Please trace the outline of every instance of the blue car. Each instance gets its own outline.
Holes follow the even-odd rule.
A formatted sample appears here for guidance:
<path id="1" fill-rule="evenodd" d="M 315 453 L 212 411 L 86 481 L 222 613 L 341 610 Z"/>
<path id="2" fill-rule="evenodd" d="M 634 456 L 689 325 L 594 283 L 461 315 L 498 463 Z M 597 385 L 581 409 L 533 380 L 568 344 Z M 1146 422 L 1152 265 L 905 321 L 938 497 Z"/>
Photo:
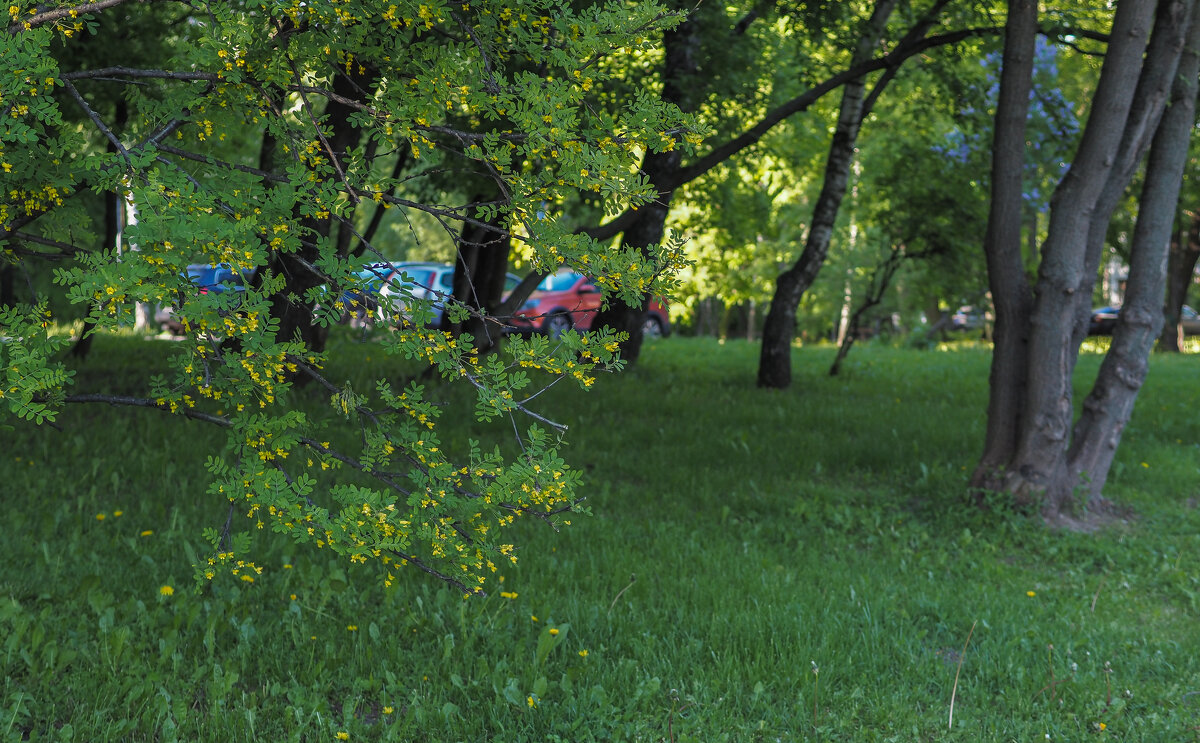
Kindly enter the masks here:
<path id="1" fill-rule="evenodd" d="M 231 292 L 245 292 L 245 281 L 250 277 L 239 273 L 226 263 L 216 265 L 202 264 L 190 264 L 186 270 L 186 277 L 199 288 L 201 294 Z M 155 321 L 163 330 L 177 335 L 182 334 L 183 328 L 176 316 L 174 306 L 168 305 L 159 308 L 155 314 Z"/>

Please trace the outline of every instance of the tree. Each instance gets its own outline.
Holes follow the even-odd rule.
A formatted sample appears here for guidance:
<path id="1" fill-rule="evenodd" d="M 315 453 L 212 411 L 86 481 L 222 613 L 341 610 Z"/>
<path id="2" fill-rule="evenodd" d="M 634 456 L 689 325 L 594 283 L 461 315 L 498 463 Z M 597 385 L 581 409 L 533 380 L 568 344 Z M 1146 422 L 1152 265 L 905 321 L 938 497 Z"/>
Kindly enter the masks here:
<path id="1" fill-rule="evenodd" d="M 1019 262 L 1019 235 L 1011 227 L 1020 208 L 1019 174 L 1022 164 L 1024 115 L 1030 78 L 1037 9 L 1032 3 L 1011 2 L 995 138 L 992 205 L 986 247 L 997 318 L 985 449 L 972 480 L 977 487 L 1011 493 L 1018 502 L 1039 509 L 1050 522 L 1086 527 L 1090 516 L 1103 512 L 1101 494 L 1114 454 L 1147 370 L 1147 357 L 1161 324 L 1167 248 L 1194 116 L 1197 77 L 1200 70 L 1200 31 L 1194 2 L 1123 0 L 1117 7 L 1104 64 L 1084 133 L 1071 166 L 1055 191 L 1036 281 L 1031 287 Z M 1073 428 L 1072 380 L 1109 219 L 1145 149 L 1150 151 L 1139 201 L 1126 302 L 1114 333 L 1114 340 Z"/>
<path id="2" fill-rule="evenodd" d="M 432 216 L 457 242 L 473 231 L 525 243 L 539 269 L 567 265 L 596 275 L 609 296 L 631 300 L 655 289 L 670 263 L 651 245 L 634 255 L 567 232 L 555 218 L 535 218 L 540 206 L 569 190 L 593 191 L 619 209 L 646 203 L 653 193 L 635 167 L 635 154 L 661 146 L 664 131 L 691 133 L 676 109 L 644 96 L 602 113 L 587 105 L 588 90 L 605 84 L 599 61 L 628 48 L 643 48 L 682 19 L 651 2 L 568 8 L 553 0 L 485 0 L 481 2 L 220 2 L 175 6 L 159 57 L 102 66 L 73 64 L 81 38 L 109 39 L 121 27 L 163 6 L 102 0 L 84 4 L 13 4 L 0 48 L 8 74 L 1 80 L 0 239 L 7 266 L 62 260 L 53 276 L 70 302 L 87 307 L 87 320 L 102 330 L 130 320 L 136 302 L 172 304 L 188 335 L 174 350 L 171 375 L 152 379 L 144 397 L 71 389 L 72 372 L 56 354 L 69 340 L 46 301 L 9 304 L 0 310 L 0 402 L 8 415 L 38 424 L 52 422 L 66 403 L 143 406 L 227 429 L 226 449 L 209 457 L 210 497 L 230 501 L 230 523 L 209 533 L 214 553 L 197 569 L 202 577 L 248 570 L 249 537 L 232 527 L 236 512 L 305 544 L 381 565 L 389 583 L 399 566 L 416 566 L 469 593 L 479 592 L 498 561 L 516 559 L 505 529 L 521 516 L 557 521 L 574 506 L 578 476 L 557 453 L 562 428 L 530 408 L 538 384 L 566 379 L 587 388 L 598 371 L 619 368 L 613 334 L 569 335 L 560 343 L 514 340 L 503 357 L 476 354 L 471 337 L 399 323 L 381 343 L 385 353 L 426 363 L 444 378 L 476 388 L 476 416 L 483 420 L 531 416 L 536 423 L 518 434 L 514 451 L 444 451 L 437 430 L 441 410 L 416 383 L 400 388 L 381 378 L 374 390 L 356 390 L 322 376 L 324 329 L 338 318 L 344 293 L 364 290 L 355 255 L 383 255 L 371 242 L 381 210 Z M 86 199 L 110 192 L 135 203 L 140 217 L 114 248 L 97 245 Z M 206 293 L 188 280 L 186 268 L 191 263 L 227 264 L 245 281 L 245 292 Z M 300 381 L 324 390 L 331 402 L 325 418 L 312 417 L 291 406 Z M 355 423 L 356 443 L 325 442 L 323 434 L 338 418 Z M 454 323 L 473 317 L 471 306 L 448 299 L 446 311 Z M 109 115 L 96 101 L 115 92 L 127 115 Z M 429 302 L 404 297 L 413 316 L 429 315 Z M 436 188 L 439 176 L 464 184 L 459 191 Z"/>

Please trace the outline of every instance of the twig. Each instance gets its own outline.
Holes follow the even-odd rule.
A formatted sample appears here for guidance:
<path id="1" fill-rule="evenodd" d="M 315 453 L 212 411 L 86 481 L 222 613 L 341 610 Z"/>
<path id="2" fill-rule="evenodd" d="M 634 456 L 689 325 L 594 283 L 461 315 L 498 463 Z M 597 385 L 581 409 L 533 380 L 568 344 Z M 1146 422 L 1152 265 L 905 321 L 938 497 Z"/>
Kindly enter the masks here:
<path id="1" fill-rule="evenodd" d="M 972 626 L 959 657 L 952 692 L 949 711 L 948 728 L 952 730 L 953 714 L 959 676 L 967 648 L 978 620 L 972 624 Z"/>
<path id="2" fill-rule="evenodd" d="M 1106 577 L 1102 577 L 1102 578 L 1096 592 L 1095 592 L 1091 606 L 1091 612 L 1094 613 L 1099 596 L 1103 588 L 1104 584 L 1106 580 Z"/>
<path id="3" fill-rule="evenodd" d="M 619 599 L 630 587 L 632 587 L 636 581 L 636 574 L 631 574 L 629 584 L 625 586 L 622 590 L 618 592 L 612 601 L 608 610 L 610 613 Z"/>

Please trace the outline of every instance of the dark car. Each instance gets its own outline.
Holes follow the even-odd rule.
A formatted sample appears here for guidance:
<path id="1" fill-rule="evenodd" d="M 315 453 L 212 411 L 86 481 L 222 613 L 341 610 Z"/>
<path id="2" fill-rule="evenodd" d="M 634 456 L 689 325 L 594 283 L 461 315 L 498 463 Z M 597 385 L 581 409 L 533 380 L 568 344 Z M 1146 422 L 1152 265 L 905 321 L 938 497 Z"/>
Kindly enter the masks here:
<path id="1" fill-rule="evenodd" d="M 544 279 L 537 289 L 515 314 L 511 321 L 513 332 L 522 333 L 543 333 L 553 338 L 572 328 L 584 331 L 589 330 L 602 302 L 602 295 L 591 279 L 565 269 Z M 661 337 L 670 333 L 669 318 L 666 309 L 660 301 L 650 301 L 643 327 L 644 335 L 651 337 Z"/>
<path id="2" fill-rule="evenodd" d="M 1092 310 L 1089 321 L 1088 335 L 1111 335 L 1115 326 L 1120 310 L 1120 306 L 1104 306 Z"/>
<path id="3" fill-rule="evenodd" d="M 186 275 L 189 281 L 199 287 L 199 294 L 234 292 L 245 292 L 245 281 L 250 276 L 241 274 L 228 264 L 224 263 L 216 265 L 198 264 L 189 265 L 186 270 Z M 175 313 L 175 306 L 167 305 L 159 308 L 155 315 L 155 322 L 165 331 L 180 335 L 184 330 Z"/>

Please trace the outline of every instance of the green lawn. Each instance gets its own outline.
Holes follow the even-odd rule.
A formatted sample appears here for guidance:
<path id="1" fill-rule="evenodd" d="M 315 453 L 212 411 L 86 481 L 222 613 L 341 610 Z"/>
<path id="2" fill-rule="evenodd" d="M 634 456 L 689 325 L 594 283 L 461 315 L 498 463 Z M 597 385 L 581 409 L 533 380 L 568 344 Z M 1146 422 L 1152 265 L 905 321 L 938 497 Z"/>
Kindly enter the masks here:
<path id="1" fill-rule="evenodd" d="M 0 534 L 0 740 L 186 741 L 376 741 L 965 741 L 1194 740 L 1200 723 L 1200 534 L 1196 356 L 1157 357 L 1114 468 L 1108 494 L 1136 510 L 1136 519 L 1097 535 L 1048 532 L 1032 519 L 968 504 L 964 482 L 983 441 L 987 350 L 918 351 L 867 345 L 853 351 L 839 379 L 826 376 L 833 348 L 797 348 L 794 386 L 784 393 L 753 388 L 757 346 L 673 337 L 648 346 L 632 371 L 600 380 L 591 392 L 554 388 L 541 410 L 571 426 L 567 460 L 588 472 L 589 515 L 557 534 L 538 522 L 520 525 L 521 561 L 503 571 L 506 594 L 467 600 L 414 571 L 388 590 L 373 569 L 345 565 L 262 532 L 256 549 L 265 571 L 252 585 L 228 577 L 198 590 L 191 580 L 203 526 L 221 526 L 228 504 L 205 495 L 204 457 L 222 438 L 213 428 L 150 411 L 80 405 L 63 413 L 58 428 L 0 430 L 0 497 L 7 525 Z M 106 336 L 80 370 L 78 388 L 143 392 L 143 378 L 164 361 L 165 342 Z M 329 378 L 357 380 L 398 373 L 347 334 L 336 336 Z M 445 445 L 504 434 L 465 420 Z M 1099 361 L 1087 355 L 1079 365 L 1082 385 Z M 447 388 L 432 395 L 459 401 L 464 393 Z"/>

